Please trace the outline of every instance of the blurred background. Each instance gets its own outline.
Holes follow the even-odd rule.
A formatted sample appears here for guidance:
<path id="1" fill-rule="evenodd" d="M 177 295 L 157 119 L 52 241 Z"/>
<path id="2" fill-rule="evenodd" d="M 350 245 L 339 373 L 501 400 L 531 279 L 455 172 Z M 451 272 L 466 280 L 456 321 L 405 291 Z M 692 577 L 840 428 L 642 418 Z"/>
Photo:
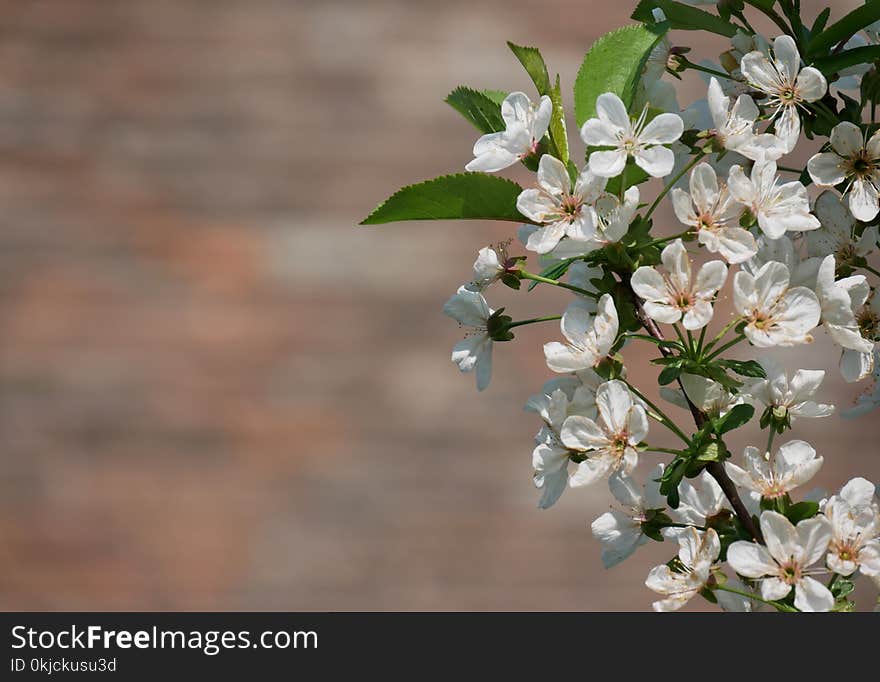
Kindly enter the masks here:
<path id="1" fill-rule="evenodd" d="M 448 360 L 461 331 L 439 311 L 446 298 L 467 278 L 478 247 L 513 235 L 510 226 L 472 223 L 419 223 L 360 228 L 355 224 L 400 185 L 462 169 L 477 133 L 441 100 L 455 85 L 531 91 L 505 40 L 539 45 L 569 92 L 581 58 L 596 36 L 627 22 L 634 2 L 501 0 L 370 1 L 166 0 L 121 3 L 96 0 L 1 0 L 0 5 L 0 609 L 440 609 L 647 609 L 653 596 L 642 584 L 649 567 L 668 558 L 673 548 L 653 543 L 614 571 L 604 571 L 588 523 L 612 503 L 606 490 L 572 490 L 550 511 L 537 510 L 529 457 L 538 420 L 521 412 L 525 399 L 549 377 L 540 346 L 560 333 L 554 323 L 518 329 L 517 342 L 497 346 L 493 383 L 483 395 Z M 815 484 L 835 489 L 856 473 L 880 480 L 877 414 L 852 423 L 833 418 L 798 423 L 794 436 L 810 440 L 827 461 Z M 561 311 L 568 298 L 555 291 L 491 290 L 490 302 L 521 318 Z M 845 408 L 863 387 L 845 386 L 837 375 L 835 352 L 823 340 L 791 357 L 792 365 L 829 368 L 827 397 Z M 727 49 L 720 41 L 680 35 L 705 58 Z M 684 105 L 705 93 L 699 80 L 686 80 L 680 99 Z M 633 373 L 652 371 L 636 347 L 630 357 Z M 835 17 L 859 3 L 833 2 Z M 804 3 L 806 16 L 814 16 L 817 3 Z"/>

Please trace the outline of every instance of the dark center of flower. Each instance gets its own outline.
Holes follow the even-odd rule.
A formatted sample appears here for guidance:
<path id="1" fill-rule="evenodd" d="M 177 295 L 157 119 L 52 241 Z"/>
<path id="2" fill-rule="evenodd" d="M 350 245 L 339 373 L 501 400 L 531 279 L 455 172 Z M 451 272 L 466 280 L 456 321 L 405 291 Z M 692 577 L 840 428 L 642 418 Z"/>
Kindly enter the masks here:
<path id="1" fill-rule="evenodd" d="M 580 213 L 583 201 L 580 198 L 566 194 L 561 201 L 561 208 L 563 213 L 571 223 Z"/>
<path id="2" fill-rule="evenodd" d="M 756 311 L 750 316 L 748 320 L 751 325 L 760 330 L 766 330 L 773 326 L 773 320 L 765 313 L 761 311 Z"/>
<path id="3" fill-rule="evenodd" d="M 614 435 L 611 444 L 611 449 L 619 456 L 621 456 L 628 446 L 628 434 L 625 430 Z"/>
<path id="4" fill-rule="evenodd" d="M 861 334 L 864 338 L 875 339 L 880 333 L 880 315 L 872 311 L 869 307 L 865 306 L 856 316 L 857 323 Z"/>
<path id="5" fill-rule="evenodd" d="M 801 579 L 801 571 L 799 566 L 795 562 L 791 561 L 781 567 L 781 579 L 789 585 L 793 585 Z"/>

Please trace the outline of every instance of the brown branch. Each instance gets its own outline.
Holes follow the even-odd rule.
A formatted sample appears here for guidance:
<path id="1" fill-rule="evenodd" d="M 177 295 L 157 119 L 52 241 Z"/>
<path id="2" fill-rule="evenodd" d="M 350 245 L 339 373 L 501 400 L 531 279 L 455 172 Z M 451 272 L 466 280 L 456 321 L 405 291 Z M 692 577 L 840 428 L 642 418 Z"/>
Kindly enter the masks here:
<path id="1" fill-rule="evenodd" d="M 706 471 L 716 480 L 733 508 L 740 522 L 753 538 L 759 542 L 764 542 L 759 529 L 755 524 L 744 504 L 733 481 L 729 477 L 722 462 L 713 461 L 706 464 Z M 629 276 L 624 276 L 621 280 L 628 292 L 635 307 L 639 321 L 651 337 L 660 340 L 664 340 L 664 336 L 654 320 L 645 313 L 642 300 L 636 295 L 631 286 Z M 690 400 L 679 377 L 677 382 L 683 394 L 698 429 L 702 428 L 706 421 L 706 415 Z M 665 357 L 671 352 L 659 345 L 660 353 Z"/>

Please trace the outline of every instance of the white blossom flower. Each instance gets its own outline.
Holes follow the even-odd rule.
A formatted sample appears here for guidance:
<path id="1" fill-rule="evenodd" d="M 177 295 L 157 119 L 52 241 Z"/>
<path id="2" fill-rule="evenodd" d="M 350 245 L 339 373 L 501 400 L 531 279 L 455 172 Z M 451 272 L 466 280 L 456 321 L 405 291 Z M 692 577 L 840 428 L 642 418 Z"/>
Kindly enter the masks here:
<path id="1" fill-rule="evenodd" d="M 611 380 L 601 385 L 596 394 L 598 415 L 595 420 L 581 416 L 571 416 L 566 419 L 561 430 L 561 440 L 566 447 L 586 454 L 586 459 L 579 464 L 569 482 L 572 487 L 587 486 L 615 472 L 630 474 L 638 463 L 638 445 L 648 433 L 648 424 L 646 411 L 641 405 L 635 402 L 626 383 L 619 380 Z"/>
<path id="2" fill-rule="evenodd" d="M 582 205 L 580 218 L 565 227 L 566 237 L 561 239 L 550 251 L 541 255 L 541 263 L 545 267 L 565 259 L 580 257 L 605 246 L 619 241 L 627 232 L 638 209 L 640 194 L 637 186 L 632 186 L 625 191 L 623 203 L 617 196 L 602 191 L 593 201 Z M 555 239 L 555 234 L 546 232 L 548 228 L 532 225 L 524 225 L 520 227 L 518 236 L 521 242 L 531 248 L 549 236 Z"/>
<path id="3" fill-rule="evenodd" d="M 819 229 L 808 232 L 805 237 L 807 254 L 814 257 L 823 257 L 834 254 L 837 264 L 849 264 L 870 254 L 876 246 L 878 237 L 878 227 L 874 225 L 865 228 L 860 238 L 855 237 L 856 220 L 835 192 L 825 191 L 817 199 L 813 210 L 822 225 Z"/>
<path id="4" fill-rule="evenodd" d="M 854 308 L 862 307 L 871 292 L 864 276 L 858 274 L 835 281 L 835 257 L 829 254 L 822 262 L 819 269 L 815 291 L 821 307 L 822 321 L 832 340 L 843 348 L 862 353 L 872 353 L 874 343 L 862 337 L 855 315 Z"/>
<path id="5" fill-rule="evenodd" d="M 482 291 L 501 278 L 506 271 L 506 265 L 508 260 L 507 242 L 481 248 L 473 265 L 473 280 L 466 285 L 467 289 L 478 292 Z"/>
<path id="6" fill-rule="evenodd" d="M 678 489 L 680 499 L 679 508 L 670 511 L 670 516 L 677 522 L 697 526 L 705 526 L 708 520 L 720 513 L 726 503 L 726 498 L 719 484 L 708 472 L 703 471 L 698 478 L 698 484 L 692 483 L 688 480 L 682 480 Z M 671 537 L 680 534 L 681 528 L 666 528 L 663 533 Z"/>
<path id="7" fill-rule="evenodd" d="M 623 506 L 623 510 L 614 509 L 599 516 L 591 525 L 592 534 L 602 545 L 601 559 L 605 568 L 610 568 L 628 558 L 638 547 L 646 542 L 648 538 L 643 532 L 642 526 L 651 510 L 664 509 L 666 500 L 659 494 L 659 479 L 662 475 L 663 465 L 659 464 L 650 473 L 644 486 L 641 491 L 632 478 L 622 474 L 613 474 L 609 480 L 609 487 L 616 500 Z"/>
<path id="8" fill-rule="evenodd" d="M 512 92 L 502 101 L 501 114 L 506 126 L 505 131 L 487 134 L 480 137 L 474 146 L 473 151 L 475 158 L 464 167 L 469 171 L 495 172 L 509 167 L 526 157 L 536 153 L 538 144 L 548 130 L 552 112 L 552 102 L 549 96 L 542 96 L 537 105 L 532 102 L 527 95 L 521 92 Z"/>
<path id="9" fill-rule="evenodd" d="M 604 93 L 597 98 L 596 109 L 598 118 L 588 120 L 581 129 L 581 136 L 587 145 L 614 148 L 608 151 L 595 151 L 590 154 L 589 161 L 590 170 L 597 175 L 608 178 L 622 174 L 628 157 L 632 156 L 636 164 L 653 177 L 664 177 L 670 173 L 674 164 L 674 154 L 664 145 L 673 143 L 680 138 L 684 128 L 681 117 L 673 113 L 661 113 L 646 125 L 647 107 L 635 123 L 631 120 L 624 104 L 616 94 Z"/>
<path id="10" fill-rule="evenodd" d="M 839 495 L 833 496 L 827 501 L 823 509 L 824 516 L 831 522 L 832 536 L 826 559 L 827 566 L 834 572 L 844 576 L 850 576 L 857 570 L 867 576 L 880 576 L 880 514 L 872 500 L 875 486 L 864 478 L 856 478 L 846 484 Z"/>
<path id="11" fill-rule="evenodd" d="M 799 440 L 792 440 L 779 447 L 771 462 L 769 453 L 762 453 L 757 447 L 747 446 L 743 453 L 745 469 L 729 461 L 724 464 L 729 476 L 737 485 L 760 494 L 763 498 L 774 499 L 781 497 L 810 480 L 818 472 L 824 461 L 807 442 Z"/>
<path id="12" fill-rule="evenodd" d="M 625 191 L 622 203 L 615 195 L 604 193 L 592 204 L 593 214 L 593 222 L 591 226 L 585 223 L 577 227 L 582 228 L 593 228 L 580 232 L 573 229 L 570 234 L 571 248 L 576 249 L 579 244 L 586 244 L 591 251 L 619 241 L 625 236 L 638 209 L 640 194 L 638 186 L 632 186 Z"/>
<path id="13" fill-rule="evenodd" d="M 841 412 L 841 416 L 848 418 L 854 418 L 863 415 L 880 407 L 880 349 L 875 349 L 874 353 L 871 360 L 871 367 L 865 375 L 872 374 L 873 383 L 871 388 L 857 398 L 854 406 Z M 844 351 L 844 356 L 848 352 Z M 843 377 L 846 378 L 845 372 Z"/>
<path id="14" fill-rule="evenodd" d="M 781 263 L 771 261 L 760 267 L 754 275 L 743 270 L 735 274 L 733 286 L 735 308 L 746 320 L 745 335 L 752 344 L 759 347 L 788 346 L 812 342 L 809 332 L 820 322 L 821 310 L 816 294 L 805 287 L 789 287 L 790 274 L 787 267 Z"/>
<path id="15" fill-rule="evenodd" d="M 544 424 L 535 437 L 536 446 L 532 454 L 533 480 L 536 488 L 543 490 L 538 504 L 539 508 L 548 508 L 556 502 L 567 487 L 568 479 L 568 465 L 572 451 L 563 445 L 560 438 L 560 430 L 566 418 L 574 414 L 591 417 L 597 416 L 598 412 L 595 402 L 595 391 L 601 380 L 594 372 L 583 372 L 580 377 L 570 377 L 575 382 L 580 382 L 582 377 L 585 382 L 581 384 L 569 395 L 561 388 L 530 397 L 526 405 L 527 410 L 536 412 L 542 419 Z"/>
<path id="16" fill-rule="evenodd" d="M 708 90 L 708 105 L 713 124 L 712 136 L 723 148 L 740 154 L 753 161 L 776 160 L 786 153 L 785 147 L 777 136 L 769 133 L 755 134 L 755 124 L 761 113 L 749 95 L 740 95 L 730 108 L 730 97 L 726 96 L 716 78 L 711 77 Z"/>
<path id="17" fill-rule="evenodd" d="M 830 187 L 848 181 L 848 186 L 845 191 L 850 211 L 855 218 L 862 221 L 871 221 L 880 211 L 880 132 L 877 132 L 866 141 L 860 128 L 853 123 L 845 121 L 838 124 L 832 129 L 829 140 L 831 151 L 819 153 L 810 158 L 808 165 L 809 174 L 817 185 Z"/>
<path id="18" fill-rule="evenodd" d="M 711 528 L 702 533 L 693 528 L 689 528 L 678 537 L 679 547 L 678 557 L 681 567 L 681 572 L 673 570 L 665 564 L 652 568 L 645 582 L 646 586 L 653 591 L 667 597 L 652 604 L 655 611 L 672 611 L 680 609 L 705 586 L 711 575 L 712 568 L 720 553 L 721 545 L 716 531 Z"/>
<path id="19" fill-rule="evenodd" d="M 555 248 L 563 236 L 588 234 L 595 231 L 594 211 L 590 205 L 603 194 L 607 179 L 596 176 L 586 168 L 582 171 L 573 188 L 566 166 L 553 156 L 546 154 L 541 157 L 537 174 L 539 189 L 525 189 L 517 198 L 517 209 L 528 218 L 544 225 L 529 236 L 526 246 L 531 250 L 544 254 Z"/>
<path id="20" fill-rule="evenodd" d="M 776 412 L 783 412 L 793 421 L 797 418 L 818 418 L 830 416 L 835 410 L 834 405 L 817 403 L 812 399 L 825 377 L 825 370 L 796 369 L 790 380 L 781 363 L 767 356 L 757 360 L 765 370 L 767 377 L 747 381 L 741 392 L 751 404 L 757 404 Z"/>
<path id="21" fill-rule="evenodd" d="M 482 391 L 489 385 L 491 377 L 493 341 L 488 333 L 488 321 L 494 312 L 480 293 L 468 290 L 464 285 L 444 305 L 443 312 L 457 321 L 461 325 L 472 328 L 469 335 L 454 346 L 451 360 L 457 364 L 461 372 L 470 372 L 476 369 L 477 388 Z"/>
<path id="22" fill-rule="evenodd" d="M 859 286 L 848 290 L 855 308 L 854 312 L 856 325 L 864 341 L 871 344 L 873 350 L 869 352 L 844 347 L 841 357 L 840 365 L 841 373 L 845 380 L 850 383 L 860 381 L 875 371 L 876 342 L 880 340 L 880 296 L 875 288 L 866 301 L 859 305 L 865 290 Z"/>
<path id="23" fill-rule="evenodd" d="M 736 541 L 728 548 L 727 560 L 737 573 L 750 579 L 760 579 L 760 591 L 763 598 L 769 600 L 782 599 L 795 589 L 794 606 L 800 610 L 809 612 L 830 611 L 834 604 L 834 598 L 828 588 L 810 575 L 810 567 L 824 555 L 832 536 L 831 524 L 821 516 L 801 521 L 795 528 L 785 516 L 773 511 L 764 511 L 760 518 L 760 528 L 767 547 L 747 541 Z"/>
<path id="24" fill-rule="evenodd" d="M 690 259 L 681 239 L 677 239 L 662 249 L 661 258 L 667 272 L 664 277 L 651 266 L 640 266 L 631 277 L 631 286 L 635 293 L 645 301 L 644 308 L 646 315 L 659 322 L 672 324 L 682 320 L 685 328 L 689 330 L 701 329 L 711 321 L 713 313 L 712 303 L 719 289 L 724 285 L 727 275 L 727 266 L 721 261 L 716 260 L 705 263 L 693 278 Z"/>
<path id="25" fill-rule="evenodd" d="M 745 206 L 755 217 L 760 228 L 767 237 L 774 239 L 781 237 L 788 231 L 805 231 L 819 228 L 820 224 L 817 218 L 810 214 L 809 198 L 806 189 L 798 180 L 779 185 L 776 163 L 772 161 L 761 161 L 754 164 L 749 178 L 738 165 L 731 168 L 728 181 L 728 188 L 734 199 Z"/>
<path id="26" fill-rule="evenodd" d="M 757 247 L 754 235 L 737 224 L 741 210 L 728 191 L 726 185 L 719 184 L 715 170 L 708 163 L 701 163 L 695 167 L 690 176 L 690 194 L 679 188 L 671 189 L 671 199 L 675 215 L 681 223 L 694 229 L 700 243 L 706 247 L 709 252 L 718 253 L 730 264 L 742 263 L 756 254 Z"/>
<path id="27" fill-rule="evenodd" d="M 772 59 L 760 51 L 753 51 L 743 57 L 740 66 L 741 72 L 750 85 L 769 96 L 767 104 L 775 109 L 774 117 L 778 117 L 775 123 L 776 135 L 786 144 L 786 151 L 792 151 L 799 136 L 801 127 L 798 109 L 805 102 L 813 102 L 822 98 L 827 90 L 827 81 L 820 71 L 812 67 L 801 68 L 801 58 L 793 38 L 787 35 L 776 37 L 774 42 Z"/>
<path id="28" fill-rule="evenodd" d="M 594 367 L 607 357 L 617 338 L 618 328 L 618 315 L 610 294 L 605 294 L 599 299 L 596 316 L 591 316 L 588 304 L 580 300 L 573 301 L 567 308 L 561 320 L 561 330 L 568 343 L 551 342 L 544 345 L 544 352 L 548 367 L 555 372 L 566 373 Z"/>

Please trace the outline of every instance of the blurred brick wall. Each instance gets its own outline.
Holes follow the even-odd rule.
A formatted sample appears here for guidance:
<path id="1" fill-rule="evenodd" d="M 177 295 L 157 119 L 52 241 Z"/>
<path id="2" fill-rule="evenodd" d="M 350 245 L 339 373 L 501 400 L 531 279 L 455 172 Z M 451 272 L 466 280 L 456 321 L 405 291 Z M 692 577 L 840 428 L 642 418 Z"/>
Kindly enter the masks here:
<path id="1" fill-rule="evenodd" d="M 540 44 L 569 87 L 586 46 L 598 35 L 625 22 L 631 3 L 490 1 L 284 2 L 280 0 L 4 1 L 0 1 L 0 552 L 0 609 L 644 609 L 651 601 L 642 577 L 669 549 L 653 545 L 615 572 L 604 573 L 587 523 L 610 503 L 606 492 L 573 491 L 550 512 L 538 512 L 530 479 L 530 442 L 538 424 L 521 414 L 523 401 L 546 378 L 539 347 L 556 329 L 523 329 L 518 343 L 498 348 L 493 386 L 482 396 L 447 360 L 459 332 L 438 309 L 466 276 L 476 248 L 510 232 L 492 225 L 401 225 L 357 230 L 355 222 L 400 184 L 463 167 L 475 134 L 440 100 L 459 82 L 510 89 L 527 86 L 503 40 Z M 829 461 L 820 483 L 836 487 L 853 470 L 880 476 L 876 450 L 877 420 L 865 419 L 860 434 L 836 420 L 807 426 L 797 434 L 813 441 Z M 555 292 L 537 291 L 527 297 L 497 292 L 523 316 L 562 305 Z M 834 378 L 840 401 L 853 395 Z"/>

